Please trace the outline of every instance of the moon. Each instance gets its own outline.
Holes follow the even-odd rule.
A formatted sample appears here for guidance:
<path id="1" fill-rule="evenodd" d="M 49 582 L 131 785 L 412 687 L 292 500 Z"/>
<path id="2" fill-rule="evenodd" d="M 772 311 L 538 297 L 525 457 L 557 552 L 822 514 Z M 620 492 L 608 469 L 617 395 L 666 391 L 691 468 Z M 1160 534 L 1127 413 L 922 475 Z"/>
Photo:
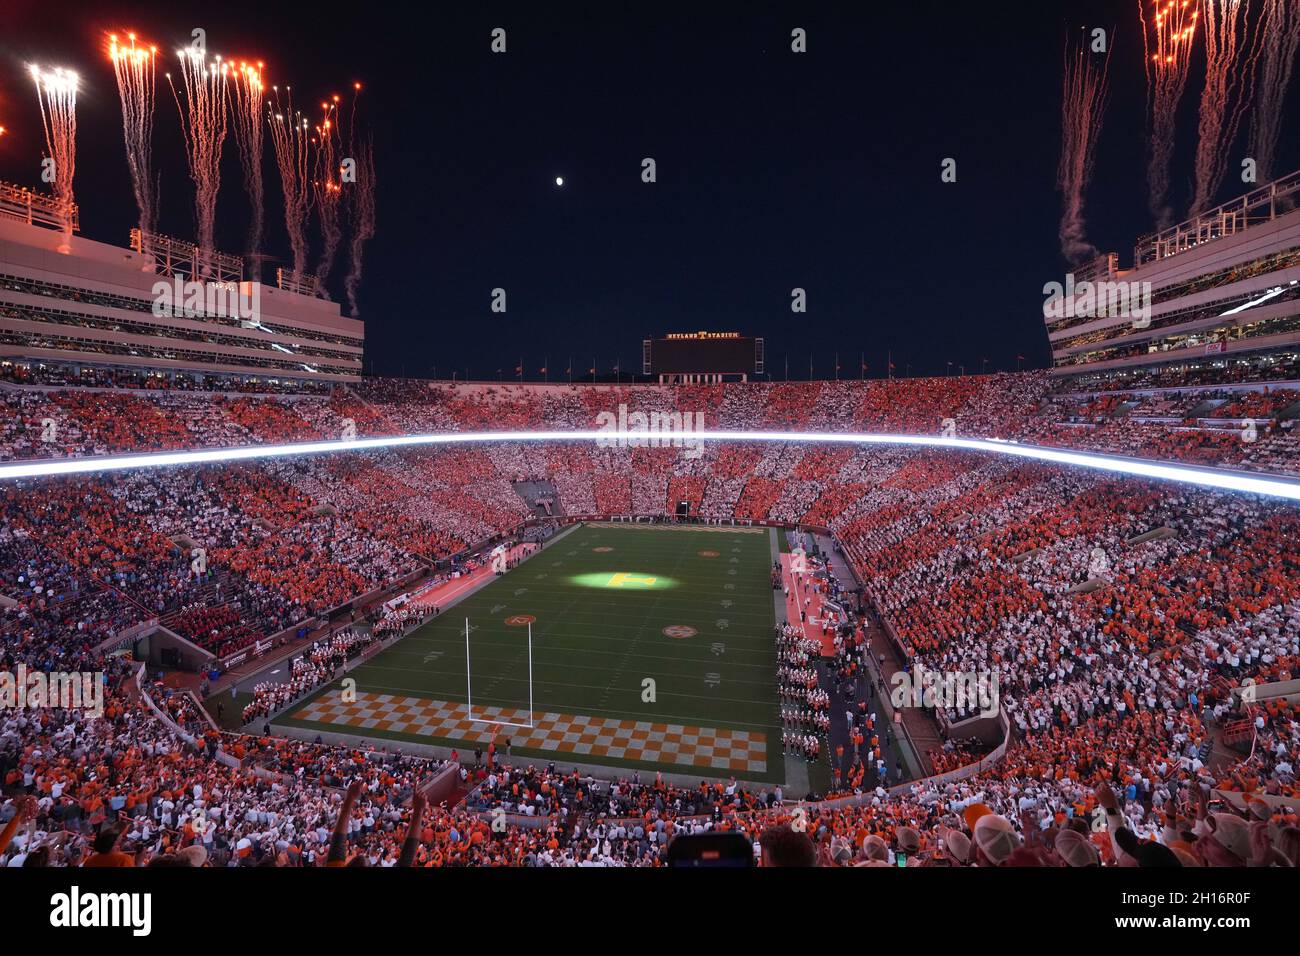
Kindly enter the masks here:
<path id="1" fill-rule="evenodd" d="M 555 179 L 555 183 L 557 187 L 562 187 L 564 183 L 563 177 L 557 176 Z"/>

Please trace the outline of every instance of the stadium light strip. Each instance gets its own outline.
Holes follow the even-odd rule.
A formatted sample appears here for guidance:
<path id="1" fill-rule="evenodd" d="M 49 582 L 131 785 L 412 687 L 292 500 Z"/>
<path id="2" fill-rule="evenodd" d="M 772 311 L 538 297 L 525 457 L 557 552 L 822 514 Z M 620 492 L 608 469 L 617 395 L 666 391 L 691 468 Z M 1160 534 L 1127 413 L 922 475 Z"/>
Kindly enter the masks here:
<path id="1" fill-rule="evenodd" d="M 978 451 L 1198 486 L 1300 500 L 1300 479 L 1266 477 L 1145 460 L 1043 447 L 998 439 L 969 439 L 922 435 L 755 431 L 709 431 L 660 433 L 591 431 L 511 431 L 410 435 L 273 445 L 259 445 L 87 458 L 48 459 L 0 464 L 0 480 L 98 473 L 188 465 L 213 464 L 305 455 L 381 449 L 493 442 L 541 441 L 559 442 L 602 441 L 629 447 L 635 441 L 779 442 L 893 445 Z"/>

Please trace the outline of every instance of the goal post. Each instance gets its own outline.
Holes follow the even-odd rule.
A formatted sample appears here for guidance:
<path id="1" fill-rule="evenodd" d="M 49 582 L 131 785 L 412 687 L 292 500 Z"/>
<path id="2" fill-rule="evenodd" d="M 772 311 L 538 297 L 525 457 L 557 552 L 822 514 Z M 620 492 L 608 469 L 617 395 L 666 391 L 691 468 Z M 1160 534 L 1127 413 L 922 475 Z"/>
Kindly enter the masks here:
<path id="1" fill-rule="evenodd" d="M 531 621 L 527 627 L 528 696 L 528 723 L 522 723 L 484 717 L 476 717 L 473 710 L 471 661 L 470 621 L 466 616 L 465 621 L 466 662 L 466 682 L 467 714 L 469 721 L 477 723 L 486 723 L 528 729 L 535 729 L 532 642 Z"/>

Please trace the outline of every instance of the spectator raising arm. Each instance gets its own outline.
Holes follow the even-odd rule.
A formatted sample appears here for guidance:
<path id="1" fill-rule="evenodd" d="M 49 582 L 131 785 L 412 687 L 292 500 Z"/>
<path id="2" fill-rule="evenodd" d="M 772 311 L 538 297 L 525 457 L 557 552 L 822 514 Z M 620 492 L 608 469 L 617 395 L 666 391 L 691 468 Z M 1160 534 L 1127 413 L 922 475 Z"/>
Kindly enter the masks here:
<path id="1" fill-rule="evenodd" d="M 417 787 L 412 796 L 411 811 L 406 835 L 396 867 L 411 867 L 419 847 L 423 816 L 427 802 L 427 798 L 423 790 Z"/>
<path id="2" fill-rule="evenodd" d="M 339 810 L 338 817 L 332 834 L 327 862 L 326 866 L 347 866 L 347 839 L 352 809 L 363 787 L 362 780 L 351 781 Z"/>
<path id="3" fill-rule="evenodd" d="M 0 834 L 0 855 L 5 851 L 20 826 L 27 820 L 35 821 L 37 807 L 35 798 L 31 796 L 23 796 L 16 800 L 17 811 Z"/>

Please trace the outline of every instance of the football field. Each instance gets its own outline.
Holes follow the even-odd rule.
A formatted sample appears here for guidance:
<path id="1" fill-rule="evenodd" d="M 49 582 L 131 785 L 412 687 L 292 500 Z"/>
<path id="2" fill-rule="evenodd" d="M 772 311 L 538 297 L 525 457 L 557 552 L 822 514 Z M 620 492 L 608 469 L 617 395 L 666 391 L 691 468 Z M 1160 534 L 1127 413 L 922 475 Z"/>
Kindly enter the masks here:
<path id="1" fill-rule="evenodd" d="M 784 779 L 775 673 L 772 533 L 767 529 L 588 524 L 573 531 L 346 675 L 356 682 L 353 696 L 337 681 L 277 720 L 277 724 L 352 734 L 369 741 L 385 739 L 458 746 L 463 751 L 509 741 L 514 757 L 643 769 L 764 781 Z"/>

